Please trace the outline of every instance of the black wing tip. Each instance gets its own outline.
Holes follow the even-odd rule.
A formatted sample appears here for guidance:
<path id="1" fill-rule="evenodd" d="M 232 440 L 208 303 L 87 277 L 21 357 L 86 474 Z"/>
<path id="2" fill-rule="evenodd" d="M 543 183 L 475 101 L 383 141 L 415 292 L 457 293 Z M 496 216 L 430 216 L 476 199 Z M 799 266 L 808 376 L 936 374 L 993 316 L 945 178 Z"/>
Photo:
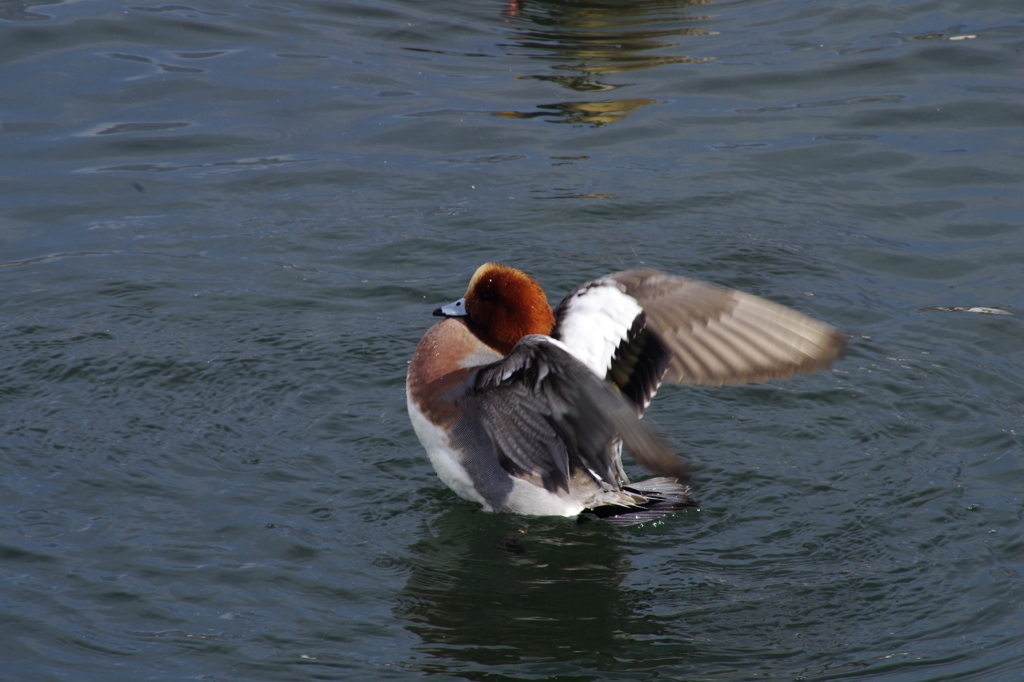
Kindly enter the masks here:
<path id="1" fill-rule="evenodd" d="M 689 496 L 690 486 L 668 477 L 656 478 L 625 486 L 624 489 L 647 497 L 647 502 L 635 506 L 605 505 L 586 510 L 576 518 L 580 524 L 599 520 L 617 526 L 629 526 L 657 520 L 686 508 L 698 506 L 696 502 Z"/>
<path id="2" fill-rule="evenodd" d="M 688 466 L 681 457 L 673 454 L 670 462 L 666 462 L 664 466 L 660 466 L 652 470 L 652 473 L 658 474 L 661 477 L 672 479 L 675 485 L 682 486 L 688 489 L 692 486 L 692 480 Z M 652 488 L 645 488 L 640 491 L 646 490 L 652 492 L 656 491 Z M 661 479 L 648 479 L 652 481 Z"/>
<path id="3" fill-rule="evenodd" d="M 849 340 L 852 338 L 852 334 L 839 331 L 833 331 L 833 339 L 836 349 L 833 361 L 846 360 Z"/>

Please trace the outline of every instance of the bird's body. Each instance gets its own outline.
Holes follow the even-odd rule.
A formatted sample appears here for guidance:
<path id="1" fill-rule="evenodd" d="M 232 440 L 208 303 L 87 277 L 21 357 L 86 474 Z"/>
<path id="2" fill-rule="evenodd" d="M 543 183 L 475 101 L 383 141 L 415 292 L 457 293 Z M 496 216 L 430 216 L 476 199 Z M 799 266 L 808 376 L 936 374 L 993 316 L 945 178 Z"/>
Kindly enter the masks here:
<path id="1" fill-rule="evenodd" d="M 408 408 L 413 425 L 441 480 L 463 498 L 480 503 L 487 510 L 533 515 L 573 516 L 586 512 L 622 524 L 646 521 L 690 504 L 685 467 L 649 425 L 639 419 L 663 379 L 700 385 L 756 381 L 819 368 L 831 362 L 843 349 L 846 336 L 803 314 L 755 296 L 649 270 L 623 271 L 578 286 L 552 311 L 539 284 L 519 270 L 491 263 L 478 268 L 463 299 L 434 311 L 445 318 L 426 332 L 413 355 L 407 379 Z M 630 485 L 620 462 L 623 443 L 637 461 L 660 477 Z"/>

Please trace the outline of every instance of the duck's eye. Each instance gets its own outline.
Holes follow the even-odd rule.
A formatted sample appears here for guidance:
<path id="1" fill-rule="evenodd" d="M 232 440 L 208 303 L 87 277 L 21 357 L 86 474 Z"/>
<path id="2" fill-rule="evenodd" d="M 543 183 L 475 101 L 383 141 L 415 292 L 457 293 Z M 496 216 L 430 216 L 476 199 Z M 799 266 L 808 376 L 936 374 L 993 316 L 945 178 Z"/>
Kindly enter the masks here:
<path id="1" fill-rule="evenodd" d="M 492 302 L 496 300 L 497 296 L 495 292 L 488 289 L 484 289 L 479 293 L 479 297 L 481 301 L 488 302 Z"/>

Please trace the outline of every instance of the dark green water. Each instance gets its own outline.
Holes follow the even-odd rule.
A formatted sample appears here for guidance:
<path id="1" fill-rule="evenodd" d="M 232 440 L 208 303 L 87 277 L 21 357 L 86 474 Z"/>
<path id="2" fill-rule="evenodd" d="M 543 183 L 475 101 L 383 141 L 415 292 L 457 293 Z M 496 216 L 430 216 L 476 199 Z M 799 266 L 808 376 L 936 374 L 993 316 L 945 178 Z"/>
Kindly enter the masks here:
<path id="1" fill-rule="evenodd" d="M 1018 1 L 590 1 L 336 2 L 137 4 L 0 2 L 0 678 L 15 680 L 321 680 L 326 679 L 823 680 L 1019 682 L 1024 676 L 1024 450 L 1024 15 Z M 485 514 L 460 501 L 437 480 L 405 416 L 404 370 L 434 306 L 460 296 L 477 265 L 496 259 L 533 273 L 555 300 L 586 278 L 641 264 L 741 288 L 802 309 L 852 333 L 849 355 L 831 372 L 763 385 L 712 389 L 664 387 L 649 412 L 695 469 L 701 508 L 632 529 Z"/>

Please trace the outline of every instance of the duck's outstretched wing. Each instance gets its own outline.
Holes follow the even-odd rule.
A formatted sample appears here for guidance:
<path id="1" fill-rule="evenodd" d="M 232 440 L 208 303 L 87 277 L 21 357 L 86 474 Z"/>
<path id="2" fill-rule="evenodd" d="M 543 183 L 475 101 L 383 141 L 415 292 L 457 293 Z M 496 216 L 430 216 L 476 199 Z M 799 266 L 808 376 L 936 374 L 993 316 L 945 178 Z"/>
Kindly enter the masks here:
<path id="1" fill-rule="evenodd" d="M 697 385 L 718 385 L 789 377 L 795 372 L 810 372 L 828 365 L 844 351 L 847 336 L 828 325 L 785 306 L 748 294 L 653 270 L 627 270 L 585 283 L 568 294 L 555 310 L 556 325 L 551 335 L 565 343 L 586 365 L 615 384 L 642 413 L 663 379 Z"/>
<path id="2" fill-rule="evenodd" d="M 506 358 L 478 370 L 473 385 L 473 411 L 487 434 L 502 467 L 511 474 L 529 480 L 551 491 L 568 490 L 573 468 L 582 463 L 595 477 L 617 490 L 626 479 L 613 438 L 618 435 L 637 461 L 652 472 L 685 480 L 686 474 L 681 462 L 670 450 L 649 424 L 641 422 L 633 409 L 607 384 L 557 342 L 546 336 L 531 335 L 522 338 Z"/>

